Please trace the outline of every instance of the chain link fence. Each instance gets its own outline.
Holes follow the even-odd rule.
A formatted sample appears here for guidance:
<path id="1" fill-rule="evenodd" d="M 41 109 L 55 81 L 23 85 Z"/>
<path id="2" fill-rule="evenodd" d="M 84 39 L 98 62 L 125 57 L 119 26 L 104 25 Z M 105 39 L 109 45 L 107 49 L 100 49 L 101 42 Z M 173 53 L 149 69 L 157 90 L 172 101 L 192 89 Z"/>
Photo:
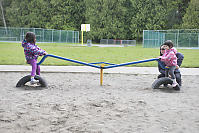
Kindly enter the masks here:
<path id="1" fill-rule="evenodd" d="M 167 40 L 172 40 L 172 42 L 174 42 L 175 47 L 180 48 L 199 48 L 199 29 L 181 29 L 177 30 L 144 30 L 143 33 L 143 47 L 148 48 L 153 48 L 158 47 L 162 44 Z"/>
<path id="2" fill-rule="evenodd" d="M 79 31 L 75 31 L 59 30 L 51 29 L 33 28 L 16 28 L 10 27 L 6 28 L 4 27 L 0 27 L 0 41 L 5 41 L 7 42 L 12 41 L 16 42 L 21 41 L 24 39 L 26 33 L 29 32 L 34 32 L 36 35 L 37 42 L 60 43 L 79 43 Z"/>

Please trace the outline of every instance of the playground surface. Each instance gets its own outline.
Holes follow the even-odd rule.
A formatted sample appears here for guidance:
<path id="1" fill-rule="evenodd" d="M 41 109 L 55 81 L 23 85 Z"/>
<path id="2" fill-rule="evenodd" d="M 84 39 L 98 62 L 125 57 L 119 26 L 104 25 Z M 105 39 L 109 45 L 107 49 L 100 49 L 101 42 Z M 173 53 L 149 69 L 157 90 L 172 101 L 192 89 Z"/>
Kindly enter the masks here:
<path id="1" fill-rule="evenodd" d="M 45 66 L 41 65 L 41 72 L 54 73 L 58 73 L 56 72 L 62 73 L 66 72 L 73 73 L 100 73 L 100 70 L 92 67 L 86 66 Z M 117 68 L 105 69 L 104 68 L 104 73 L 113 73 L 130 74 L 159 74 L 158 68 L 156 67 L 115 67 Z M 31 66 L 29 65 L 0 65 L 0 72 L 30 72 L 31 70 Z M 182 75 L 199 75 L 199 68 L 180 68 Z"/>
<path id="2" fill-rule="evenodd" d="M 81 67 L 41 66 L 42 76 L 48 83 L 48 87 L 43 89 L 30 87 L 16 88 L 15 86 L 19 79 L 28 74 L 32 67 L 28 66 L 14 66 L 0 66 L 0 132 L 19 133 L 23 132 L 28 133 L 34 133 L 32 132 L 43 133 L 51 132 L 60 133 L 130 133 L 135 132 L 148 133 L 165 132 L 174 133 L 178 132 L 189 133 L 198 133 L 199 129 L 199 83 L 197 79 L 199 79 L 198 68 L 189 69 L 182 68 L 182 75 L 183 85 L 180 92 L 169 89 L 161 89 L 153 90 L 151 87 L 152 82 L 156 79 L 158 73 L 157 68 L 134 68 L 128 67 L 122 68 L 129 70 L 129 73 L 119 69 L 121 67 L 105 70 L 104 71 L 104 77 L 103 86 L 99 86 L 99 69 L 89 67 L 90 72 L 83 72 L 88 70 L 87 67 Z M 70 72 L 65 69 L 71 69 Z M 191 69 L 192 73 L 188 74 Z"/>

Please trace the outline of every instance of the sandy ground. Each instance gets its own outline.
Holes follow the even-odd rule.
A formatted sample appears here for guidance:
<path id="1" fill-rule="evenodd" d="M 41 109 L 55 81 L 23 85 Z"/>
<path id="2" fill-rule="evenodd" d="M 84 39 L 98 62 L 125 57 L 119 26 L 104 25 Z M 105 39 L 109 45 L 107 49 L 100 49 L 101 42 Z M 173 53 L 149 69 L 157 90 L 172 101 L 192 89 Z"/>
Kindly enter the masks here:
<path id="1" fill-rule="evenodd" d="M 104 74 L 104 86 L 99 86 L 99 74 L 83 73 L 43 73 L 43 77 L 48 81 L 48 87 L 44 89 L 32 88 L 16 88 L 15 85 L 19 79 L 28 74 L 27 72 L 0 72 L 0 133 L 47 133 L 51 132 L 60 133 L 134 133 L 160 133 L 164 132 L 173 133 L 198 133 L 199 129 L 199 76 L 183 76 L 183 86 L 180 92 L 169 89 L 162 89 L 154 90 L 150 87 L 157 75 L 139 75 L 117 74 Z"/>

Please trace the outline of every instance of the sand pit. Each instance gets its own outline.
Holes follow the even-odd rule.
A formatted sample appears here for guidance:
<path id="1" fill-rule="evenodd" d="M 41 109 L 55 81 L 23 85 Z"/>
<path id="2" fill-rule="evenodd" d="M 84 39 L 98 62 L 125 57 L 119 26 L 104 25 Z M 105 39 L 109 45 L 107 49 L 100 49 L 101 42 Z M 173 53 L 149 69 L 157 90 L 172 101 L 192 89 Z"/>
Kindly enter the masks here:
<path id="1" fill-rule="evenodd" d="M 180 92 L 167 89 L 165 90 L 153 90 L 151 87 L 152 82 L 155 80 L 157 75 L 139 75 L 117 74 L 104 74 L 104 86 L 99 86 L 99 74 L 83 73 L 42 73 L 42 76 L 48 81 L 48 88 L 43 89 L 33 88 L 16 88 L 15 86 L 19 79 L 28 74 L 25 72 L 0 72 L 0 133 L 47 133 L 51 132 L 60 133 L 129 133 L 137 132 L 142 133 L 160 133 L 164 132 L 173 133 L 198 133 L 199 129 L 199 76 L 183 76 L 183 86 Z"/>

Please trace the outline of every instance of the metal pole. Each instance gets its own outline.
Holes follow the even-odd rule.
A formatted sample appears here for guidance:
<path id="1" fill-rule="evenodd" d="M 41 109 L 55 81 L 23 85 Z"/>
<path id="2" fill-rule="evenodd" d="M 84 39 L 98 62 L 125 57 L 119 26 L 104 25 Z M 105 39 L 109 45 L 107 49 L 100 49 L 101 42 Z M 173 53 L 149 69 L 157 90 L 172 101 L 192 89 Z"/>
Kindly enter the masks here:
<path id="1" fill-rule="evenodd" d="M 72 43 L 74 43 L 74 31 L 72 31 L 73 34 Z"/>
<path id="2" fill-rule="evenodd" d="M 159 59 L 155 58 L 152 58 L 154 59 L 150 59 L 138 61 L 131 62 L 119 64 L 107 66 L 104 67 L 104 69 L 112 68 L 117 67 L 129 65 L 142 63 L 147 62 L 153 61 L 157 61 Z"/>
<path id="3" fill-rule="evenodd" d="M 129 65 L 142 63 L 147 62 L 153 61 L 157 61 L 158 59 L 156 58 L 144 60 L 131 62 L 119 64 L 115 64 L 103 67 L 98 66 L 96 65 L 92 65 L 95 63 L 87 63 L 79 61 L 66 58 L 54 55 L 53 55 L 50 54 L 46 55 L 42 58 L 38 64 L 39 65 L 43 63 L 44 61 L 48 56 L 64 60 L 80 64 L 89 66 L 101 69 L 105 69 L 117 67 Z"/>
<path id="4" fill-rule="evenodd" d="M 100 75 L 100 84 L 102 87 L 103 83 L 103 70 L 104 64 L 101 64 Z"/>
<path id="5" fill-rule="evenodd" d="M 145 40 L 144 35 L 144 31 L 146 30 L 143 30 L 143 40 L 142 44 L 143 42 L 143 48 L 144 46 L 144 38 Z"/>
<path id="6" fill-rule="evenodd" d="M 79 42 L 79 31 L 77 31 L 77 39 L 78 37 L 77 42 L 78 44 Z"/>
<path id="7" fill-rule="evenodd" d="M 178 47 L 179 44 L 178 43 L 179 37 L 179 31 L 178 29 L 177 39 L 177 43 L 176 41 L 177 47 L 178 49 L 179 45 Z"/>
<path id="8" fill-rule="evenodd" d="M 22 28 L 20 28 L 20 32 L 21 30 L 20 35 L 20 40 L 21 40 L 25 39 L 23 37 Z"/>
<path id="9" fill-rule="evenodd" d="M 43 43 L 44 41 L 44 28 L 43 30 Z"/>
<path id="10" fill-rule="evenodd" d="M 199 47 L 199 32 L 198 34 L 198 49 Z M 197 34 L 197 33 L 196 32 L 196 34 Z"/>
<path id="11" fill-rule="evenodd" d="M 190 46 L 190 41 L 191 33 L 189 33 L 189 48 Z"/>
<path id="12" fill-rule="evenodd" d="M 82 47 L 83 45 L 83 29 L 82 31 Z"/>
<path id="13" fill-rule="evenodd" d="M 66 42 L 67 44 L 68 32 L 68 31 L 66 31 Z"/>
<path id="14" fill-rule="evenodd" d="M 52 31 L 52 43 L 53 41 L 53 29 Z"/>
<path id="15" fill-rule="evenodd" d="M 161 44 L 160 43 L 160 34 L 158 29 L 158 48 Z"/>
<path id="16" fill-rule="evenodd" d="M 40 61 L 40 62 L 36 64 L 39 65 L 43 63 L 45 59 L 49 56 L 49 57 L 58 58 L 59 59 L 68 61 L 80 64 L 89 66 L 101 69 L 101 67 L 96 65 L 90 64 L 92 63 L 87 63 L 79 61 L 66 58 L 54 55 L 49 54 L 44 56 L 43 57 Z"/>
<path id="17" fill-rule="evenodd" d="M 74 43 L 76 43 L 76 32 L 74 30 Z"/>
<path id="18" fill-rule="evenodd" d="M 61 42 L 61 29 L 60 32 L 59 42 Z"/>

